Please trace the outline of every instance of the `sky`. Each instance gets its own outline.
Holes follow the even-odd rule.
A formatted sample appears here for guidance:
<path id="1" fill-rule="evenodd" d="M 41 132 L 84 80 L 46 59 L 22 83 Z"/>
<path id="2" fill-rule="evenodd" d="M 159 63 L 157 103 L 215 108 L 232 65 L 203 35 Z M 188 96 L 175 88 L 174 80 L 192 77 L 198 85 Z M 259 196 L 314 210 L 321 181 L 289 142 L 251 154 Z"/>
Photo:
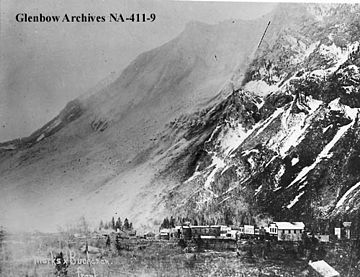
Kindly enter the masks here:
<path id="1" fill-rule="evenodd" d="M 57 115 L 66 103 L 85 93 L 108 76 L 118 76 L 127 65 L 139 54 L 161 45 L 175 37 L 184 29 L 186 23 L 193 20 L 214 24 L 229 19 L 253 19 L 269 12 L 275 7 L 276 3 L 256 3 L 171 1 L 167 0 L 156 1 L 118 0 L 79 0 L 75 1 L 57 0 L 0 0 L 1 19 L 0 32 L 0 142 L 29 135 Z M 103 23 L 32 23 L 16 22 L 15 17 L 19 13 L 26 13 L 30 15 L 74 15 L 87 14 L 107 16 L 111 13 L 120 13 L 127 15 L 134 13 L 156 13 L 155 22 L 137 23 L 130 22 L 124 23 L 107 22 Z"/>

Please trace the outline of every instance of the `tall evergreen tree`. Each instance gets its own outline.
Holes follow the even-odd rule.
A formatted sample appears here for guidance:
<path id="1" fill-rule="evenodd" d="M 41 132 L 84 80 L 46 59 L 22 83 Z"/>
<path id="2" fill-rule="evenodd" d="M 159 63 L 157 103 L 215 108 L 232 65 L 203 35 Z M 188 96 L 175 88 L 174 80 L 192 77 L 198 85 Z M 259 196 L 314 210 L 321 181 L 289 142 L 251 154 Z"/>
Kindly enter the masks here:
<path id="1" fill-rule="evenodd" d="M 125 218 L 124 223 L 124 228 L 125 230 L 129 230 L 130 228 L 129 222 L 127 218 Z"/>
<path id="2" fill-rule="evenodd" d="M 102 220 L 101 219 L 99 226 L 99 230 L 102 230 L 104 228 L 104 224 Z"/>
<path id="3" fill-rule="evenodd" d="M 114 217 L 112 217 L 111 224 L 112 229 L 116 230 L 115 229 L 115 221 Z"/>
<path id="4" fill-rule="evenodd" d="M 161 228 L 170 228 L 170 222 L 167 216 L 166 219 L 165 217 L 160 227 Z"/>
<path id="5" fill-rule="evenodd" d="M 172 215 L 170 219 L 170 226 L 171 228 L 175 228 L 175 219 Z"/>
<path id="6" fill-rule="evenodd" d="M 122 228 L 122 222 L 120 218 L 119 216 L 115 224 L 115 228 L 116 230 L 119 229 L 121 230 Z"/>

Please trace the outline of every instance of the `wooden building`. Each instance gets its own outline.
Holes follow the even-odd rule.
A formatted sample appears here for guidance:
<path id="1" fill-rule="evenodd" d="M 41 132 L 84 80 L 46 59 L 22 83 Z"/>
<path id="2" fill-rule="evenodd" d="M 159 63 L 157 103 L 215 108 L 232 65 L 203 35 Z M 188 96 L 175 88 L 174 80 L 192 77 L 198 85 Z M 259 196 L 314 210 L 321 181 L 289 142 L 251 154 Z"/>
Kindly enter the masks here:
<path id="1" fill-rule="evenodd" d="M 301 241 L 305 226 L 303 222 L 274 222 L 269 225 L 270 234 L 274 234 L 277 233 L 277 237 L 278 241 Z"/>

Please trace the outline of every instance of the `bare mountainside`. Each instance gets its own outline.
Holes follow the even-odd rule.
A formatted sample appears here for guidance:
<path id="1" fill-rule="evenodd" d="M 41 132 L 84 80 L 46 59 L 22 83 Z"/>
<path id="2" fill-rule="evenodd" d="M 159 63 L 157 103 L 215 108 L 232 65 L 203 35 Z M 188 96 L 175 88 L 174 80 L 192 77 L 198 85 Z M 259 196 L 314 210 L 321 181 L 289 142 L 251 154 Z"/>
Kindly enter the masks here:
<path id="1" fill-rule="evenodd" d="M 28 137 L 0 144 L 0 222 L 12 230 L 25 226 L 30 229 L 53 230 L 83 215 L 93 222 L 117 212 L 119 216 L 128 216 L 138 225 L 151 225 L 164 214 L 168 214 L 164 207 L 164 194 L 178 182 L 160 179 L 160 172 L 188 145 L 198 141 L 185 138 L 186 129 L 193 125 L 197 117 L 206 113 L 211 107 L 225 99 L 241 81 L 256 47 L 268 21 L 270 15 L 254 21 L 226 21 L 214 26 L 192 21 L 178 37 L 162 46 L 141 55 L 132 62 L 115 81 L 100 87 L 99 91 L 70 102 L 58 116 Z M 183 124 L 174 132 L 172 126 Z M 209 135 L 205 131 L 200 137 Z"/>

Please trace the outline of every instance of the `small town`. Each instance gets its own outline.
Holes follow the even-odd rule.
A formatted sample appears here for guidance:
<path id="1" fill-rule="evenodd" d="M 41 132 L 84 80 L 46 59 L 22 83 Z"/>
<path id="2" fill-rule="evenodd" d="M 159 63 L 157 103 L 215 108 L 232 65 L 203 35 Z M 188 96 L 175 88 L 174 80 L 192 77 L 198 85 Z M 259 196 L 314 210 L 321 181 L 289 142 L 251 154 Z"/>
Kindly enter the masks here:
<path id="1" fill-rule="evenodd" d="M 165 218 L 159 229 L 159 233 L 149 232 L 142 235 L 137 235 L 135 231 L 125 232 L 121 229 L 115 227 L 116 231 L 102 230 L 105 237 L 107 237 L 107 245 L 110 246 L 111 242 L 110 238 L 112 234 L 115 239 L 115 246 L 121 250 L 121 240 L 135 238 L 149 240 L 168 241 L 172 241 L 177 243 L 185 253 L 200 253 L 206 251 L 227 251 L 236 252 L 237 257 L 244 257 L 252 259 L 268 259 L 271 255 L 271 251 L 279 246 L 287 246 L 283 254 L 287 254 L 291 253 L 294 257 L 308 261 L 310 276 L 341 276 L 339 272 L 331 266 L 323 259 L 326 255 L 325 246 L 332 243 L 348 242 L 359 244 L 355 233 L 353 234 L 352 222 L 342 222 L 330 232 L 326 234 L 311 232 L 303 222 L 270 222 L 266 226 L 246 225 L 239 226 L 213 225 L 194 225 L 189 221 L 183 221 L 183 224 L 175 226 L 173 216 L 169 219 Z M 260 253 L 254 255 L 255 251 L 260 249 Z"/>
<path id="2" fill-rule="evenodd" d="M 98 242 L 102 240 L 102 248 L 111 249 L 120 254 L 124 250 L 129 251 L 145 249 L 151 243 L 157 243 L 162 246 L 171 245 L 181 250 L 187 258 L 196 260 L 203 253 L 234 253 L 237 259 L 255 263 L 273 259 L 284 260 L 288 259 L 304 261 L 308 265 L 303 276 L 341 276 L 339 272 L 326 261 L 328 249 L 332 247 L 341 249 L 342 245 L 359 245 L 358 236 L 355 232 L 351 222 L 344 222 L 340 223 L 326 234 L 311 232 L 303 222 L 269 222 L 266 226 L 248 225 L 235 226 L 217 225 L 194 225 L 189 221 L 183 220 L 181 225 L 175 225 L 175 220 L 172 216 L 170 219 L 165 218 L 158 231 L 139 234 L 126 217 L 123 225 L 119 217 L 116 222 L 113 217 L 110 223 L 104 225 L 101 221 L 98 231 L 93 231 L 92 236 L 97 238 Z M 101 249 L 92 246 L 87 242 L 82 248 L 87 257 L 89 252 L 95 253 Z M 348 255 L 355 255 L 360 250 L 355 247 Z M 78 238 L 87 238 L 79 234 L 73 234 Z M 260 274 L 259 276 L 269 276 Z"/>
<path id="3" fill-rule="evenodd" d="M 101 221 L 98 227 L 91 229 L 85 218 L 81 218 L 76 226 L 53 234 L 40 233 L 14 234 L 7 233 L 3 228 L 1 232 L 1 253 L 3 260 L 2 276 L 142 276 L 198 276 L 206 276 L 213 274 L 217 276 L 317 276 L 326 277 L 331 276 L 355 276 L 359 270 L 359 235 L 350 221 L 339 222 L 329 233 L 315 233 L 302 222 L 270 222 L 261 226 L 248 224 L 238 226 L 232 225 L 194 225 L 190 220 L 182 219 L 180 224 L 172 217 L 164 219 L 157 231 L 138 231 L 126 217 L 123 223 L 119 217 L 116 221 L 114 217 L 108 222 Z M 18 267 L 10 267 L 16 261 Z M 347 275 L 343 273 L 348 272 L 353 275 Z M 33 258 L 24 262 L 29 257 Z"/>

